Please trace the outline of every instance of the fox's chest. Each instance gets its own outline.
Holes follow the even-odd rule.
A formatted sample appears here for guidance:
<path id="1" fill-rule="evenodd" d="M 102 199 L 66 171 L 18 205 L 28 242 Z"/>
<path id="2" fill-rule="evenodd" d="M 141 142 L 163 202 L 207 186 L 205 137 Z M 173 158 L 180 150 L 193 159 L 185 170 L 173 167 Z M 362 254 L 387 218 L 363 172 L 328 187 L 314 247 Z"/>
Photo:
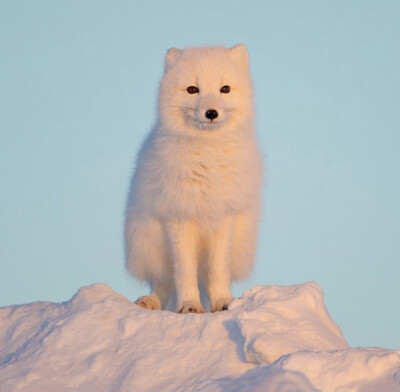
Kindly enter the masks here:
<path id="1" fill-rule="evenodd" d="M 175 173 L 171 180 L 181 187 L 182 191 L 186 187 L 204 187 L 203 193 L 208 189 L 221 189 L 227 187 L 233 187 L 237 186 L 239 182 L 243 182 L 247 164 L 241 160 L 238 154 L 229 153 L 225 151 L 195 151 L 181 154 L 173 158 L 169 158 L 169 162 L 164 167 L 164 175 L 166 179 L 171 178 L 171 173 Z"/>
<path id="2" fill-rule="evenodd" d="M 230 211 L 238 211 L 244 209 L 254 191 L 254 171 L 255 167 L 251 165 L 251 159 L 245 159 L 239 154 L 223 150 L 219 151 L 192 152 L 176 156 L 163 165 L 163 173 L 160 182 L 166 185 L 161 192 L 168 192 L 173 208 L 182 208 L 194 214 L 196 210 L 203 211 L 211 206 L 216 213 L 226 213 Z"/>
<path id="3" fill-rule="evenodd" d="M 255 202 L 254 198 L 258 191 L 260 180 L 260 175 L 258 153 L 250 143 L 226 142 L 211 143 L 199 146 L 193 143 L 184 143 L 176 138 L 172 144 L 169 139 L 164 139 L 153 145 L 154 149 L 149 150 L 143 166 L 143 175 L 138 176 L 141 185 L 138 186 L 143 204 L 158 216 L 171 217 L 194 217 L 198 219 L 206 215 L 212 217 L 221 217 L 227 214 L 242 211 L 248 208 L 250 204 Z"/>

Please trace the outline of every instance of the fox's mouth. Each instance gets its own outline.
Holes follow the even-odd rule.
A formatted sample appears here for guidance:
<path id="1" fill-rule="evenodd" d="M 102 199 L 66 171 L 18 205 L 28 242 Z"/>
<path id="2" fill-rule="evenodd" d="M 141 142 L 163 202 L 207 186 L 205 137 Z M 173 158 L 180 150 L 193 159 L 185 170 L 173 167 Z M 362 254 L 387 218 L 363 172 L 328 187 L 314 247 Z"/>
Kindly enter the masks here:
<path id="1" fill-rule="evenodd" d="M 215 130 L 220 127 L 223 123 L 223 122 L 220 118 L 206 119 L 202 119 L 204 118 L 199 119 L 194 113 L 186 112 L 186 118 L 197 128 L 201 130 Z"/>
<path id="2" fill-rule="evenodd" d="M 212 120 L 206 121 L 201 121 L 195 120 L 196 124 L 197 124 L 199 129 L 206 130 L 214 130 L 218 128 L 222 123 L 219 121 Z"/>

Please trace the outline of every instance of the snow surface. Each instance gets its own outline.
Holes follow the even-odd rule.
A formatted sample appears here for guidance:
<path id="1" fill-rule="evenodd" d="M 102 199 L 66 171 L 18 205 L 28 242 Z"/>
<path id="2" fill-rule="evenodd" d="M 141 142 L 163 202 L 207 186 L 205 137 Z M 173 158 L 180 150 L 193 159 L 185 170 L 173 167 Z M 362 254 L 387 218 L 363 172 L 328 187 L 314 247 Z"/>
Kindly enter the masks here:
<path id="1" fill-rule="evenodd" d="M 332 320 L 324 305 L 322 290 L 315 282 L 290 286 L 256 286 L 231 304 L 228 311 L 211 314 L 178 314 L 167 311 L 155 311 L 143 309 L 116 293 L 105 284 L 97 284 L 81 288 L 71 300 L 60 304 L 39 302 L 0 309 L 0 392 L 28 391 L 33 392 L 94 392 L 101 391 L 122 392 L 215 391 L 240 392 L 244 391 L 261 392 L 400 392 L 400 352 L 381 348 L 349 348 L 339 328 Z"/>

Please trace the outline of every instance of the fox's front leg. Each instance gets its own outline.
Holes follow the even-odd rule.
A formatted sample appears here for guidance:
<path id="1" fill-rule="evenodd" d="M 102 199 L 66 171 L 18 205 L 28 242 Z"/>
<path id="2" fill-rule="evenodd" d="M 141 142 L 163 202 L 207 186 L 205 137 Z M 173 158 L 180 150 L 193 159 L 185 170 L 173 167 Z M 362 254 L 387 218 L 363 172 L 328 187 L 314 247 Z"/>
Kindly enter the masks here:
<path id="1" fill-rule="evenodd" d="M 210 302 L 210 311 L 212 312 L 224 310 L 227 310 L 229 304 L 233 298 L 231 294 L 230 283 L 231 283 L 230 272 L 230 263 L 232 248 L 233 224 L 233 216 L 227 216 L 222 222 L 218 229 L 213 234 L 209 239 L 208 244 L 207 288 L 207 292 Z"/>
<path id="2" fill-rule="evenodd" d="M 198 278 L 197 273 L 198 269 L 197 250 L 197 237 L 195 228 L 193 222 L 185 220 L 177 220 L 166 223 L 166 227 L 172 251 L 174 270 L 174 274 L 177 297 L 177 304 L 176 311 L 180 313 L 204 313 L 200 300 L 200 296 L 198 286 Z"/>

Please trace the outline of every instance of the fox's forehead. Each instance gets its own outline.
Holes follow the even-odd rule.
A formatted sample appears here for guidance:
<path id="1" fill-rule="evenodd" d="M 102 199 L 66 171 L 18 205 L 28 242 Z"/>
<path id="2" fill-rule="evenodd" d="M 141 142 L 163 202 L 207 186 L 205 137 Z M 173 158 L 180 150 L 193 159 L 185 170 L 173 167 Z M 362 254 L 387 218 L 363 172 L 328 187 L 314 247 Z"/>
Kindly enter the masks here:
<path id="1" fill-rule="evenodd" d="M 229 51 L 227 48 L 219 47 L 202 47 L 198 48 L 188 48 L 183 50 L 182 53 L 181 60 L 184 62 L 188 62 L 194 64 L 198 63 L 199 64 L 207 64 L 220 63 L 229 59 Z"/>
<path id="2" fill-rule="evenodd" d="M 237 80 L 240 72 L 230 58 L 228 50 L 224 48 L 190 48 L 184 50 L 181 57 L 175 66 L 171 76 L 175 81 L 175 83 L 180 85 L 193 84 L 200 86 L 212 86 L 224 84 L 228 84 Z"/>

